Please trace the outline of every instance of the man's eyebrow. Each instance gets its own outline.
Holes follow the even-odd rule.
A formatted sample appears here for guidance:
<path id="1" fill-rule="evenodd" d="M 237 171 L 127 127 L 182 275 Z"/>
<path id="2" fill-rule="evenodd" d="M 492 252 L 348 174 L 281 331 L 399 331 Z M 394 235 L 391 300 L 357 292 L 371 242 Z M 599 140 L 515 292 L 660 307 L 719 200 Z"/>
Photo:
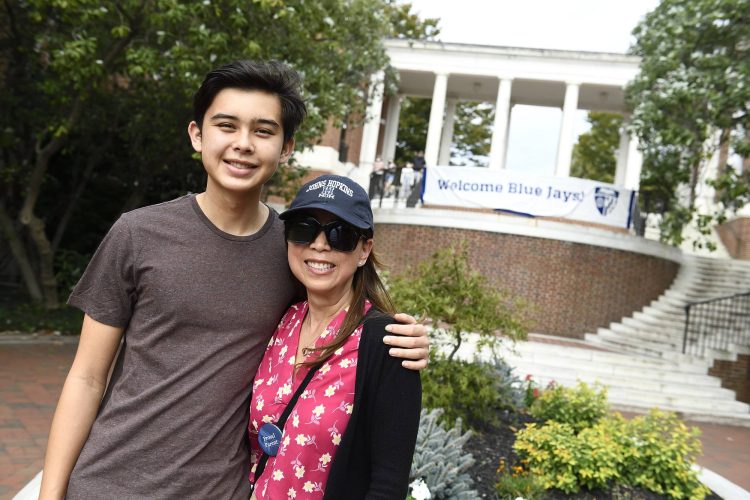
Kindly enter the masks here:
<path id="1" fill-rule="evenodd" d="M 236 116 L 222 113 L 218 113 L 216 114 L 211 116 L 210 119 L 213 120 L 228 119 L 237 121 L 238 117 Z"/>
<path id="2" fill-rule="evenodd" d="M 261 124 L 270 126 L 274 128 L 281 128 L 281 127 L 278 122 L 272 119 L 266 118 L 259 118 L 254 120 L 257 124 Z"/>
<path id="3" fill-rule="evenodd" d="M 272 119 L 268 118 L 258 118 L 253 120 L 255 123 L 270 126 L 276 128 L 281 128 L 280 124 L 276 121 Z M 237 116 L 223 113 L 218 113 L 210 117 L 211 120 L 228 120 L 239 121 L 239 118 Z"/>

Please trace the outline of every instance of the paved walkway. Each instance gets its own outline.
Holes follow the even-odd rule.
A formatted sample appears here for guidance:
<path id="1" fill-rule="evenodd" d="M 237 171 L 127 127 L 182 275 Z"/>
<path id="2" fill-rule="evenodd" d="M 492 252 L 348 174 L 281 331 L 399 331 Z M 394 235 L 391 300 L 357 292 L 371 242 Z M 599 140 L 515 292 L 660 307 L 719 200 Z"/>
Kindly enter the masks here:
<path id="1" fill-rule="evenodd" d="M 0 500 L 11 499 L 42 467 L 48 432 L 53 411 L 66 374 L 75 353 L 76 344 L 69 342 L 21 343 L 9 343 L 0 336 Z M 749 491 L 750 489 L 750 428 L 735 427 L 702 423 L 691 423 L 702 429 L 703 454 L 698 463 Z"/>

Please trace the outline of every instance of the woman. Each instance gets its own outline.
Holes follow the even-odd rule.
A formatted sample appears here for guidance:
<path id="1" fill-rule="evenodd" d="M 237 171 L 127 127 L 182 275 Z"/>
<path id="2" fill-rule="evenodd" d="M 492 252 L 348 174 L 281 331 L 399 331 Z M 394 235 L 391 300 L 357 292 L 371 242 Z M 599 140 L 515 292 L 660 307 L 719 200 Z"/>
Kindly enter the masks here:
<path id="1" fill-rule="evenodd" d="M 372 252 L 374 223 L 368 195 L 361 187 L 346 177 L 327 175 L 303 185 L 288 211 L 283 213 L 290 269 L 307 290 L 307 300 L 292 306 L 281 321 L 270 342 L 254 381 L 249 423 L 252 463 L 250 478 L 257 499 L 300 498 L 405 498 L 419 420 L 421 387 L 418 373 L 402 368 L 398 361 L 390 358 L 382 340 L 394 307 L 376 271 L 377 260 Z"/>

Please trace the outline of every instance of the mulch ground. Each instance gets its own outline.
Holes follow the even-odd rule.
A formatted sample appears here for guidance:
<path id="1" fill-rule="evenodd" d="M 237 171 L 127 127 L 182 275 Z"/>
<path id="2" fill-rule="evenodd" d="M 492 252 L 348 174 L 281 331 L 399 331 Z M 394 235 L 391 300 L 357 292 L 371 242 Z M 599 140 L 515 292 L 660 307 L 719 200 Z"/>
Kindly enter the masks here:
<path id="1" fill-rule="evenodd" d="M 515 440 L 515 431 L 524 428 L 525 422 L 532 422 L 530 417 L 522 415 L 513 417 L 517 420 L 507 420 L 497 427 L 475 432 L 463 448 L 472 454 L 476 461 L 470 473 L 474 480 L 474 488 L 479 494 L 481 498 L 496 499 L 494 485 L 497 479 L 497 469 L 502 459 L 508 467 L 517 463 L 518 458 L 512 447 Z M 641 488 L 634 488 L 623 486 L 619 486 L 609 490 L 599 490 L 569 494 L 556 490 L 547 490 L 543 498 L 551 500 L 576 499 L 591 500 L 662 500 L 666 497 Z M 712 494 L 706 497 L 707 500 L 722 500 L 718 495 Z"/>

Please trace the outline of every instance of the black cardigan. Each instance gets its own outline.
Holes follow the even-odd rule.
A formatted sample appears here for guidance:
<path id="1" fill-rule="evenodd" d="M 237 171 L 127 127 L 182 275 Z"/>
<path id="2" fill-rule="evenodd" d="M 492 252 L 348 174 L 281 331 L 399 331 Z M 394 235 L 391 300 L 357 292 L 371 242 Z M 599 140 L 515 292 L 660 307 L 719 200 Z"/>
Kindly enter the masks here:
<path id="1" fill-rule="evenodd" d="M 353 411 L 334 458 L 326 485 L 324 499 L 346 499 L 375 498 L 403 500 L 407 496 L 409 476 L 419 423 L 421 404 L 421 384 L 419 372 L 403 368 L 400 359 L 391 357 L 388 353 L 389 347 L 381 341 L 387 333 L 384 329 L 387 324 L 395 323 L 393 319 L 381 313 L 369 314 L 364 324 L 359 346 Z"/>

